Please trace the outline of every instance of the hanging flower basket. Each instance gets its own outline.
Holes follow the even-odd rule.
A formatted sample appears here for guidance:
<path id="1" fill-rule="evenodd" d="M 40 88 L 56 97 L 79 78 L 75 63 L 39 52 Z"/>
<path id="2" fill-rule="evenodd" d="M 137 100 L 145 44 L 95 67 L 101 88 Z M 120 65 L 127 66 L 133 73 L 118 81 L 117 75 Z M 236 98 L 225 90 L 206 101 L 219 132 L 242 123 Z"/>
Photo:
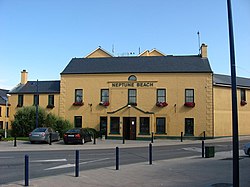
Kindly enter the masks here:
<path id="1" fill-rule="evenodd" d="M 85 103 L 81 102 L 74 102 L 73 105 L 76 106 L 81 106 Z"/>
<path id="2" fill-rule="evenodd" d="M 246 104 L 248 103 L 244 100 L 241 100 L 241 104 L 240 102 L 241 106 L 247 105 Z"/>
<path id="3" fill-rule="evenodd" d="M 157 101 L 156 106 L 160 107 L 164 107 L 168 106 L 168 103 L 164 102 L 158 102 Z"/>
<path id="4" fill-rule="evenodd" d="M 195 103 L 193 102 L 185 102 L 184 106 L 189 107 L 195 107 Z"/>
<path id="5" fill-rule="evenodd" d="M 109 106 L 110 103 L 108 102 L 103 102 L 103 101 L 98 104 L 106 107 Z"/>

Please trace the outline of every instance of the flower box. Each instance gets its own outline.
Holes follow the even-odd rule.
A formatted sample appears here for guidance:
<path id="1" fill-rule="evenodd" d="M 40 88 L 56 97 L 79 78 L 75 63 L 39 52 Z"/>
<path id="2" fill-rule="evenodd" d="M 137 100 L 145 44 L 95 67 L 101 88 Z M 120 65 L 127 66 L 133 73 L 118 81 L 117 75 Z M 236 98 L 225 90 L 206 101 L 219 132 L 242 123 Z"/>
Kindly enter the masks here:
<path id="1" fill-rule="evenodd" d="M 168 103 L 164 102 L 158 102 L 157 101 L 156 106 L 160 107 L 164 107 L 168 106 Z"/>
<path id="2" fill-rule="evenodd" d="M 81 106 L 85 103 L 81 102 L 74 102 L 73 105 L 76 106 Z"/>
<path id="3" fill-rule="evenodd" d="M 104 102 L 106 101 L 102 102 L 104 101 L 101 102 L 98 104 L 106 107 L 109 106 L 110 103 L 108 102 Z"/>
<path id="4" fill-rule="evenodd" d="M 47 105 L 47 108 L 53 109 L 55 106 L 53 105 Z"/>
<path id="5" fill-rule="evenodd" d="M 241 100 L 241 104 L 240 102 L 241 106 L 247 105 L 246 104 L 248 103 L 244 100 Z"/>
<path id="6" fill-rule="evenodd" d="M 130 103 L 127 105 L 137 106 L 137 103 Z"/>
<path id="7" fill-rule="evenodd" d="M 195 103 L 193 102 L 185 102 L 184 106 L 189 107 L 195 107 Z"/>

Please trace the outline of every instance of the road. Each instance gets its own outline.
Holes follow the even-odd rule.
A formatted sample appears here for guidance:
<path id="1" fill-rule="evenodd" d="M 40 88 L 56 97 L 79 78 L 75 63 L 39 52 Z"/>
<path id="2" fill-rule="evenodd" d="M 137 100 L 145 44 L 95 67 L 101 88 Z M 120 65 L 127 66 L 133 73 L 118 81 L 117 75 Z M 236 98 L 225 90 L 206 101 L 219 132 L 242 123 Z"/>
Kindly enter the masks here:
<path id="1" fill-rule="evenodd" d="M 35 178 L 39 177 L 55 175 L 59 175 L 65 173 L 74 173 L 75 169 L 75 151 L 63 150 L 65 151 L 35 151 L 21 152 L 23 151 L 15 152 L 0 152 L 0 185 L 5 184 L 24 179 L 24 156 L 29 154 L 29 164 L 30 178 Z M 115 149 L 107 149 L 95 150 L 80 150 L 80 169 L 81 171 L 106 167 L 115 166 Z M 201 156 L 201 144 L 186 144 L 183 145 L 153 146 L 153 161 L 162 160 L 166 160 L 174 158 L 181 158 L 193 156 Z M 142 162 L 148 162 L 148 147 L 139 147 L 135 148 L 126 148 L 120 149 L 120 164 L 123 165 Z M 209 143 L 215 147 L 216 152 L 228 151 L 232 151 L 231 142 L 220 142 L 216 143 Z M 242 141 L 240 143 L 240 149 L 245 142 Z"/>

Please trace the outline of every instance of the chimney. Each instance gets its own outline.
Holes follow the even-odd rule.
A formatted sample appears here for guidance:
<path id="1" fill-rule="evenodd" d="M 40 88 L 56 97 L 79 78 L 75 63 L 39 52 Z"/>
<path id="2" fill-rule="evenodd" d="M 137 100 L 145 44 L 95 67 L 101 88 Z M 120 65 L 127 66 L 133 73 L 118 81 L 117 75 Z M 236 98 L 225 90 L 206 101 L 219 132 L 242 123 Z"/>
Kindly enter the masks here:
<path id="1" fill-rule="evenodd" d="M 203 58 L 207 58 L 207 45 L 203 43 L 201 46 L 201 57 Z"/>
<path id="2" fill-rule="evenodd" d="M 21 84 L 26 84 L 27 82 L 28 76 L 28 72 L 26 70 L 22 70 L 24 71 L 21 71 Z"/>

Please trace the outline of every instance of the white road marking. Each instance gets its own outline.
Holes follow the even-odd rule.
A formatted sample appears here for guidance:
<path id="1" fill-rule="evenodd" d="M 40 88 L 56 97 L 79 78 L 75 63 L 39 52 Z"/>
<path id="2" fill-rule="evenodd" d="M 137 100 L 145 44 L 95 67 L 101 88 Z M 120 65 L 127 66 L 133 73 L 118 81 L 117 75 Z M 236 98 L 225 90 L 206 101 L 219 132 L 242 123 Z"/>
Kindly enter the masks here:
<path id="1" fill-rule="evenodd" d="M 201 148 L 193 147 L 190 147 L 186 148 L 181 148 L 184 150 L 198 152 L 202 152 L 202 149 Z"/>
<path id="2" fill-rule="evenodd" d="M 60 169 L 64 168 L 75 167 L 75 164 L 64 164 L 66 165 L 62 165 L 54 167 L 43 169 L 45 170 L 49 170 Z M 86 164 L 96 162 L 102 161 L 110 159 L 111 158 L 102 158 L 104 159 L 100 159 L 89 161 L 79 163 L 79 165 L 84 164 Z"/>
<path id="3" fill-rule="evenodd" d="M 36 160 L 30 161 L 34 163 L 39 162 L 58 162 L 67 161 L 67 159 L 53 159 L 49 160 Z"/>

